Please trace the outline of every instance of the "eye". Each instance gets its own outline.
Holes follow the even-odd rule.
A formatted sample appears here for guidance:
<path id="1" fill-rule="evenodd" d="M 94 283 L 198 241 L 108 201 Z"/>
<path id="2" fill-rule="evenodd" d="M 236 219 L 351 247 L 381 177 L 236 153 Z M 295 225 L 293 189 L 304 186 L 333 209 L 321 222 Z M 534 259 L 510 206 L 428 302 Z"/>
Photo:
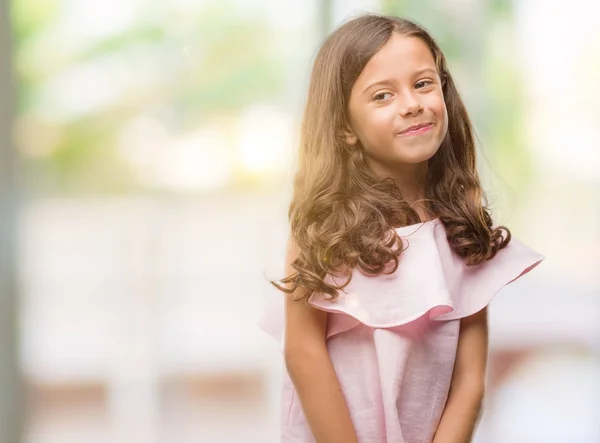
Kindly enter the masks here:
<path id="1" fill-rule="evenodd" d="M 390 95 L 391 97 L 392 94 L 388 92 L 381 92 L 383 93 L 379 93 L 374 96 L 373 95 L 373 100 L 376 101 L 381 101 L 385 100 L 385 96 L 388 95 Z"/>
<path id="2" fill-rule="evenodd" d="M 417 89 L 421 89 L 432 84 L 433 84 L 433 82 L 429 80 L 421 80 L 415 84 L 415 86 L 422 85 L 424 85 L 420 88 Z"/>

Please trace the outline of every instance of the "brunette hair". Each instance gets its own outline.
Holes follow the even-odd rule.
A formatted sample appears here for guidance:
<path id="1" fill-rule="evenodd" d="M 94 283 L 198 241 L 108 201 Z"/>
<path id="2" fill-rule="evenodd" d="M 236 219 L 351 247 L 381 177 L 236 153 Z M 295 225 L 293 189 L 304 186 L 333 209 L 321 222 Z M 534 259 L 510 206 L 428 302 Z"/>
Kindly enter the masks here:
<path id="1" fill-rule="evenodd" d="M 394 227 L 420 223 L 420 217 L 405 199 L 392 178 L 380 178 L 366 166 L 364 152 L 360 144 L 348 146 L 343 135 L 349 121 L 348 105 L 352 87 L 370 59 L 395 34 L 420 38 L 431 50 L 441 80 L 444 99 L 448 114 L 448 130 L 436 154 L 429 159 L 425 198 L 428 209 L 439 218 L 445 227 L 449 244 L 467 265 L 476 265 L 490 259 L 510 242 L 510 231 L 504 226 L 492 228 L 492 219 L 476 168 L 475 143 L 472 125 L 465 107 L 449 71 L 442 51 L 427 31 L 415 23 L 403 18 L 368 14 L 358 17 L 342 25 L 330 34 L 320 49 L 314 62 L 300 136 L 299 168 L 295 174 L 293 196 L 289 210 L 290 234 L 300 253 L 291 265 L 296 272 L 278 281 L 270 282 L 283 292 L 291 293 L 299 286 L 308 289 L 300 299 L 307 300 L 313 292 L 329 294 L 334 300 L 350 280 L 338 286 L 324 281 L 327 274 L 357 267 L 370 274 L 391 273 L 397 269 L 402 243 Z M 386 271 L 391 261 L 394 268 Z"/>

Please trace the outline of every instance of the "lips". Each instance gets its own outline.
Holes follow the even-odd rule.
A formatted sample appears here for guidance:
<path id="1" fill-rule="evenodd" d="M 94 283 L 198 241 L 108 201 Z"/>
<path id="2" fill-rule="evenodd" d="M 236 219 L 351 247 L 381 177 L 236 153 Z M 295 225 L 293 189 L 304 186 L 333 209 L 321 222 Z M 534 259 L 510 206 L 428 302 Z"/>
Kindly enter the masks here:
<path id="1" fill-rule="evenodd" d="M 419 130 L 427 127 L 432 126 L 432 123 L 423 123 L 415 125 L 414 125 L 398 133 L 401 134 L 406 134 L 410 132 L 415 132 Z"/>

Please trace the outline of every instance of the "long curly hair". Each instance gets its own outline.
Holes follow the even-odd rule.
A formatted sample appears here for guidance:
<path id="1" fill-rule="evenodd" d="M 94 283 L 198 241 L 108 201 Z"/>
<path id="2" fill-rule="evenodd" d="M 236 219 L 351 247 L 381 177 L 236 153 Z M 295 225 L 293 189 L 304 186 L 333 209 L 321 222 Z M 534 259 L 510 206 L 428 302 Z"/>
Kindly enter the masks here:
<path id="1" fill-rule="evenodd" d="M 494 257 L 497 252 L 509 243 L 511 234 L 505 226 L 492 227 L 492 219 L 476 168 L 475 144 L 472 124 L 448 68 L 442 51 L 427 31 L 417 24 L 402 18 L 368 14 L 345 23 L 330 34 L 320 49 L 314 62 L 300 135 L 299 167 L 295 175 L 293 195 L 289 210 L 290 234 L 300 253 L 292 263 L 293 274 L 271 283 L 284 293 L 293 293 L 298 286 L 308 289 L 297 300 L 307 300 L 313 292 L 328 294 L 333 301 L 353 277 L 349 271 L 347 281 L 338 286 L 325 280 L 328 274 L 348 271 L 357 267 L 368 274 L 393 273 L 397 268 L 402 242 L 394 228 L 422 222 L 419 215 L 405 198 L 393 179 L 378 177 L 367 166 L 363 149 L 349 149 L 343 135 L 349 121 L 348 105 L 352 88 L 368 61 L 395 34 L 421 38 L 430 49 L 442 82 L 442 90 L 448 114 L 448 130 L 437 152 L 429 159 L 424 201 L 427 209 L 443 223 L 450 246 L 469 265 L 479 264 Z"/>

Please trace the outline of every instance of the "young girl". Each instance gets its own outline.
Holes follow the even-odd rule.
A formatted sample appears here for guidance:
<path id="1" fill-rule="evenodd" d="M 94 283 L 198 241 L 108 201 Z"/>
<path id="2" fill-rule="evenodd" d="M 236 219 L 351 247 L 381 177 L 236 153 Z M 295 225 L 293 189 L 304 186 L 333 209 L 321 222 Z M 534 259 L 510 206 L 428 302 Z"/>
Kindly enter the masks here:
<path id="1" fill-rule="evenodd" d="M 283 392 L 282 442 L 353 443 L 470 443 L 479 417 L 485 391 L 488 344 L 487 329 L 487 306 L 495 293 L 539 264 L 545 258 L 512 237 L 507 227 L 493 225 L 477 173 L 472 126 L 439 47 L 425 30 L 408 20 L 367 14 L 344 24 L 328 37 L 315 59 L 301 133 L 300 158 L 289 215 L 291 229 L 286 256 L 286 277 L 272 283 L 285 294 L 266 311 L 260 325 L 283 345 L 286 371 Z"/>

